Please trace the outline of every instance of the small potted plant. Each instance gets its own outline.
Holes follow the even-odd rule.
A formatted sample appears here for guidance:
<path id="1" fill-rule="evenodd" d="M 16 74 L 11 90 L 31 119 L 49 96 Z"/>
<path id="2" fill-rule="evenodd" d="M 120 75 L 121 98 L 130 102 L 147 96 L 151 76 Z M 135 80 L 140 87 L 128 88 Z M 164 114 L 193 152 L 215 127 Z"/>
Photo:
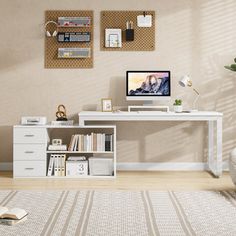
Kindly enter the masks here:
<path id="1" fill-rule="evenodd" d="M 174 112 L 181 113 L 183 110 L 182 104 L 182 100 L 180 99 L 176 99 L 173 105 L 174 111 Z"/>

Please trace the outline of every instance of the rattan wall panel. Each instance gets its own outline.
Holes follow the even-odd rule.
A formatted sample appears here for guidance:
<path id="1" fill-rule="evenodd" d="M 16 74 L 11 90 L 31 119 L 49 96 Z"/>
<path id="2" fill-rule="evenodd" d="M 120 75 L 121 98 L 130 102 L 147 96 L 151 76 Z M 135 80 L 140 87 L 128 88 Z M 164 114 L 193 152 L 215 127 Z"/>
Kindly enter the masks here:
<path id="1" fill-rule="evenodd" d="M 143 11 L 101 11 L 101 21 L 100 46 L 101 50 L 106 51 L 151 51 L 155 50 L 155 11 L 144 11 L 148 15 L 152 14 L 152 27 L 148 27 L 144 28 L 137 26 L 137 16 L 143 14 Z M 122 48 L 105 48 L 105 28 L 118 28 L 122 29 Z M 126 27 L 126 21 L 133 21 L 134 25 L 134 41 L 125 41 L 124 35 Z"/>
<path id="2" fill-rule="evenodd" d="M 61 11 L 45 11 L 45 22 L 52 20 L 56 22 L 58 21 L 58 17 L 84 17 L 86 16 L 91 17 L 91 27 L 59 27 L 58 30 L 60 32 L 91 32 L 91 41 L 87 43 L 73 42 L 66 42 L 61 43 L 57 42 L 57 37 L 45 37 L 45 68 L 93 68 L 93 36 L 94 38 L 93 31 L 93 11 L 75 11 L 77 10 L 69 11 L 65 11 L 59 10 Z M 68 47 L 73 47 L 90 48 L 91 52 L 91 58 L 84 58 L 80 59 L 76 58 L 65 58 L 67 59 L 57 57 L 58 53 L 58 48 L 65 48 Z M 53 32 L 54 29 L 52 25 L 51 28 L 47 28 Z"/>

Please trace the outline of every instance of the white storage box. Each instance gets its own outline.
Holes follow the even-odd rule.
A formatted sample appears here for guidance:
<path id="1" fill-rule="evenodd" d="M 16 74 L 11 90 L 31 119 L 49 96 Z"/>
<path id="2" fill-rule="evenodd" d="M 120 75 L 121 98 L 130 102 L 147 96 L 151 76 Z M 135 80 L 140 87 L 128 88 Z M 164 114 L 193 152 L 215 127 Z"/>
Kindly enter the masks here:
<path id="1" fill-rule="evenodd" d="M 87 176 L 88 174 L 88 162 L 87 160 L 85 161 L 66 161 L 66 176 Z"/>
<path id="2" fill-rule="evenodd" d="M 89 173 L 90 175 L 99 176 L 112 176 L 114 171 L 113 160 L 113 158 L 104 158 L 93 157 L 89 158 Z"/>

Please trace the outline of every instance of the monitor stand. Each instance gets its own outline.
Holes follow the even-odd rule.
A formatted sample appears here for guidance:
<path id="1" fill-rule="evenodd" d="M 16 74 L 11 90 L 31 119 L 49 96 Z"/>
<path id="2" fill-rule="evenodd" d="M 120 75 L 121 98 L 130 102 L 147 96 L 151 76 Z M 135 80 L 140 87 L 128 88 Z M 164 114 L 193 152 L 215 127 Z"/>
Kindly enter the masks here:
<path id="1" fill-rule="evenodd" d="M 128 106 L 128 112 L 137 111 L 141 111 L 146 112 L 144 111 L 153 112 L 158 111 L 169 112 L 169 106 L 154 106 L 152 101 L 144 101 L 144 104 L 140 106 L 135 105 L 131 106 Z"/>
<path id="2" fill-rule="evenodd" d="M 143 101 L 143 106 L 153 106 L 153 101 L 151 100 L 145 100 L 147 101 Z"/>

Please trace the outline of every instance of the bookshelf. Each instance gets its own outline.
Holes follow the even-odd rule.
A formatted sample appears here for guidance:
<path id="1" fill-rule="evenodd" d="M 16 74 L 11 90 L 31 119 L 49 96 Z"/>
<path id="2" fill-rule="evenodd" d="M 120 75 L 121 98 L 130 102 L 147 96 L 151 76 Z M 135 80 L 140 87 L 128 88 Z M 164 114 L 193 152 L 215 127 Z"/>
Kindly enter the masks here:
<path id="1" fill-rule="evenodd" d="M 99 179 L 105 178 L 107 179 L 116 177 L 116 126 L 112 125 L 107 126 L 103 125 L 99 126 L 91 125 L 93 126 L 79 126 L 81 125 L 59 126 L 49 125 L 31 126 L 15 125 L 13 131 L 13 144 L 14 148 L 13 159 L 13 174 L 14 178 L 54 178 L 61 179 L 70 178 L 74 179 L 78 178 Z M 59 154 L 65 155 L 66 162 L 70 156 L 77 157 L 83 156 L 88 160 L 92 159 L 100 165 L 105 159 L 105 164 L 107 160 L 111 163 L 110 168 L 112 168 L 112 175 L 90 175 L 90 171 L 88 171 L 88 175 L 84 176 L 47 176 L 51 155 L 61 155 Z M 112 145 L 110 151 L 99 150 L 99 151 L 94 150 L 84 151 L 75 150 L 77 151 L 68 150 L 72 135 L 76 134 L 80 134 L 84 136 L 91 135 L 91 133 L 95 134 L 102 133 L 102 134 L 112 136 Z M 63 143 L 67 145 L 67 151 L 48 150 L 48 147 L 51 143 L 52 139 L 62 139 Z M 102 159 L 101 163 L 98 162 Z M 66 165 L 64 165 L 65 169 Z"/>

